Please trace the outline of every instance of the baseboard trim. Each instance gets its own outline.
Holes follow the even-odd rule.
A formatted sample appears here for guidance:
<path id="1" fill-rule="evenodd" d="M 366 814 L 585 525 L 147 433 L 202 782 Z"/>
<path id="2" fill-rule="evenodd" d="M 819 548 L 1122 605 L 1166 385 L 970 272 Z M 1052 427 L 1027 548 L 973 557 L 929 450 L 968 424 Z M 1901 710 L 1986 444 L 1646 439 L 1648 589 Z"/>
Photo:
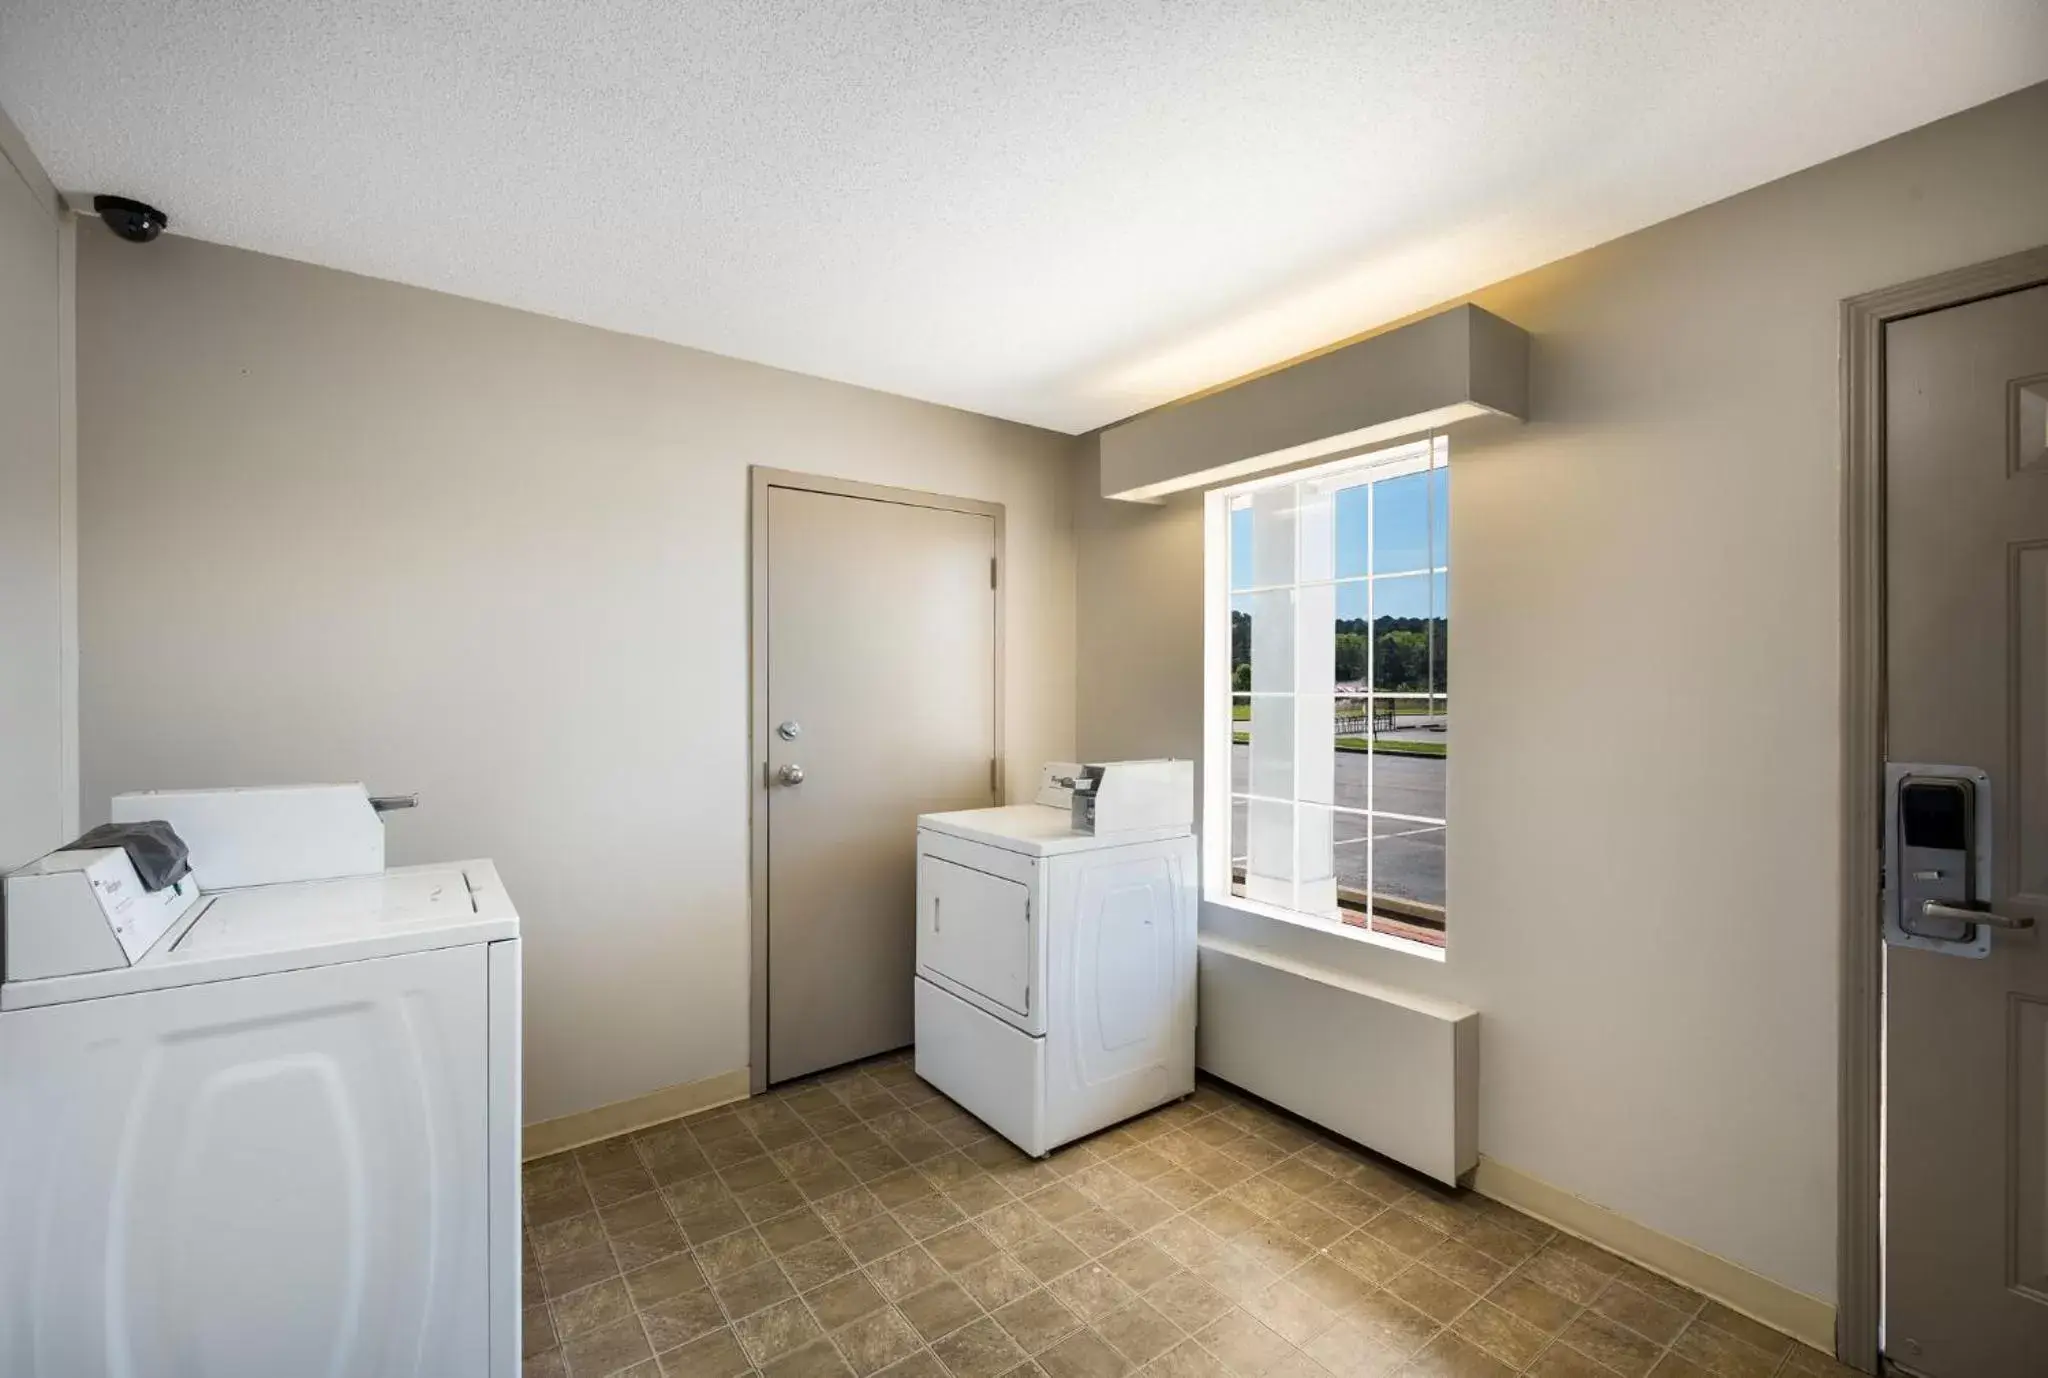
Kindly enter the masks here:
<path id="1" fill-rule="evenodd" d="M 743 1067 L 698 1081 L 670 1086 L 635 1098 L 528 1125 L 523 1130 L 523 1159 L 529 1161 L 746 1098 L 750 1094 L 749 1071 Z"/>
<path id="2" fill-rule="evenodd" d="M 1676 1281 L 1830 1356 L 1835 1350 L 1835 1306 L 1797 1291 L 1742 1266 L 1482 1155 L 1470 1184 L 1475 1191 Z"/>

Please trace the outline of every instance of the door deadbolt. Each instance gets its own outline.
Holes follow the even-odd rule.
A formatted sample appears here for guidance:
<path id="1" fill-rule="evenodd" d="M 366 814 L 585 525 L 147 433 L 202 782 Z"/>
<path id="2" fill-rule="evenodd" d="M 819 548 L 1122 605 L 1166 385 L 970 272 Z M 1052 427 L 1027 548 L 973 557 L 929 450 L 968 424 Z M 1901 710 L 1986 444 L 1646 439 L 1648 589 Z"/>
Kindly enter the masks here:
<path id="1" fill-rule="evenodd" d="M 778 736 L 785 741 L 794 741 L 800 736 L 802 730 L 800 724 L 793 719 L 783 721 L 776 729 Z"/>

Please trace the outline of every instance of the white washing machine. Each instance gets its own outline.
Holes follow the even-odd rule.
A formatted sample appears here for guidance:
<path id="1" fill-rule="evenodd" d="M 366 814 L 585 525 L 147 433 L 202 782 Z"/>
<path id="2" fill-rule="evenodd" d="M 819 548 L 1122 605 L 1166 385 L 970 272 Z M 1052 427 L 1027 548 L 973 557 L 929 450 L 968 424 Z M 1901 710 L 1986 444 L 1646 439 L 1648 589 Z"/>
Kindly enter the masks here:
<path id="1" fill-rule="evenodd" d="M 1194 1086 L 1197 879 L 1190 762 L 1178 761 L 1046 767 L 1036 804 L 925 815 L 919 819 L 915 1064 L 920 1075 L 1032 1156 L 1189 1093 Z"/>
<path id="2" fill-rule="evenodd" d="M 123 848 L 61 850 L 7 878 L 11 965 L 0 992 L 0 1372 L 15 1378 L 273 1378 L 280 1374 L 515 1378 L 519 1368 L 520 945 L 518 916 L 489 860 L 383 870 L 382 826 L 360 786 L 125 797 L 115 817 L 188 819 L 196 844 L 191 878 L 147 893 Z M 292 819 L 346 818 L 332 836 L 283 826 Z M 325 875 L 237 887 L 241 875 Z"/>

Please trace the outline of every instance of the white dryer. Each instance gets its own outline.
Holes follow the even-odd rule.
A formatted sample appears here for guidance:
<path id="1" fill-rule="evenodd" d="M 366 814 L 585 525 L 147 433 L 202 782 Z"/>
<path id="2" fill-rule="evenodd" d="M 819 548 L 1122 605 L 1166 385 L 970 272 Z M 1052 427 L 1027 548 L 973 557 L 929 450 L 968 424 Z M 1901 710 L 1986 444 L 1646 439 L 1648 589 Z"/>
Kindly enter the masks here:
<path id="1" fill-rule="evenodd" d="M 193 834 L 218 840 L 138 927 L 144 887 L 120 847 L 60 851 L 8 878 L 8 929 L 33 934 L 34 976 L 0 982 L 0 1362 L 0 1373 L 28 1378 L 322 1375 L 514 1378 L 519 1368 L 519 918 L 489 860 L 383 869 L 382 828 L 360 786 L 124 798 L 128 818 L 185 817 Z M 342 833 L 275 836 L 279 820 L 306 806 L 355 819 Z M 204 890 L 250 864 L 329 878 Z"/>
<path id="2" fill-rule="evenodd" d="M 1139 762 L 1086 767 L 1048 765 L 1037 804 L 924 815 L 919 819 L 915 1064 L 919 1074 L 1033 1157 L 1194 1090 L 1197 850 L 1191 833 L 1192 769 L 1188 762 Z M 1070 803 L 1075 779 L 1087 795 L 1119 799 L 1120 771 L 1149 785 L 1145 810 L 1110 820 Z"/>

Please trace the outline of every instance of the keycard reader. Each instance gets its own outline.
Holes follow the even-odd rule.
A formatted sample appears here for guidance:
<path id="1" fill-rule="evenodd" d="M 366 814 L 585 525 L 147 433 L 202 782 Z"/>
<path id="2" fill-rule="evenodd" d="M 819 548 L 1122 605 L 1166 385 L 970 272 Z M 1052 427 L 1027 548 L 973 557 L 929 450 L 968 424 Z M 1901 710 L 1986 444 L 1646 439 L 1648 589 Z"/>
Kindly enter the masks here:
<path id="1" fill-rule="evenodd" d="M 1994 931 L 2032 928 L 2034 919 L 1997 914 L 1991 906 L 1994 885 L 1991 781 L 1984 770 L 1963 766 L 1889 763 L 1886 768 L 1883 906 L 1886 938 L 1893 945 L 1969 957 L 1988 956 Z"/>

